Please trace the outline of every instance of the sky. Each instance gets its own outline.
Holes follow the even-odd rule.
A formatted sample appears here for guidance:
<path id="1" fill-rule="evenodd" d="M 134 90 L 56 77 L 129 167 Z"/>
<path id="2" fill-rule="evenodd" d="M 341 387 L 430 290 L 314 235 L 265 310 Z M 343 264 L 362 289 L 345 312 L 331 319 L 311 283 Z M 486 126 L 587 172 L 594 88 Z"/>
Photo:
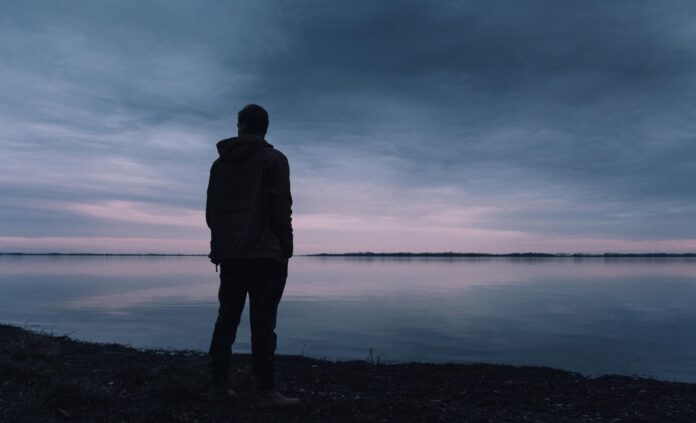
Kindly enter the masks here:
<path id="1" fill-rule="evenodd" d="M 166 1 L 25 1 L 0 4 L 0 251 L 154 253 L 208 253 L 209 233 L 204 217 L 207 180 L 217 141 L 236 135 L 236 113 L 248 102 L 266 107 L 271 122 L 266 139 L 290 159 L 296 253 L 376 251 L 543 252 L 695 252 L 696 248 L 696 7 L 691 1 L 356 1 Z"/>

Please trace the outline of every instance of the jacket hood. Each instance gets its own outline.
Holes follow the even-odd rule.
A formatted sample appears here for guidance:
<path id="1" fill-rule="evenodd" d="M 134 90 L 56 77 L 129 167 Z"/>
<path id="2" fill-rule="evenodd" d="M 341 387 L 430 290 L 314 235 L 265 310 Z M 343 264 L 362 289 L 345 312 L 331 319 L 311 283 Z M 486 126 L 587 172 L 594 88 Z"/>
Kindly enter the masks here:
<path id="1" fill-rule="evenodd" d="M 273 148 L 273 146 L 264 140 L 262 137 L 254 135 L 241 135 L 241 136 L 224 139 L 217 143 L 217 149 L 221 159 L 223 160 L 235 162 L 241 162 L 246 160 L 256 152 L 265 148 Z"/>

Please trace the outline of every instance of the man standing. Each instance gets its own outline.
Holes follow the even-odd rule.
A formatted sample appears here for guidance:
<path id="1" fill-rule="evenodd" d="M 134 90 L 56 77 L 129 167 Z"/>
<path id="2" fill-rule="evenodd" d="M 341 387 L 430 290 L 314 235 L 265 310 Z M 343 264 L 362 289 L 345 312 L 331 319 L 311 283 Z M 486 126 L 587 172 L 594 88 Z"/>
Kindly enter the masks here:
<path id="1" fill-rule="evenodd" d="M 264 139 L 268 126 L 268 113 L 260 106 L 250 103 L 238 113 L 238 136 L 217 142 L 219 157 L 212 165 L 207 193 L 206 216 L 207 225 L 211 229 L 210 260 L 220 266 L 219 309 L 209 352 L 209 363 L 215 396 L 232 397 L 235 393 L 226 386 L 230 365 L 231 349 L 248 293 L 249 300 L 252 349 L 252 367 L 257 382 L 259 403 L 268 406 L 286 406 L 298 403 L 299 399 L 286 397 L 277 391 L 274 381 L 274 369 L 276 342 L 275 330 L 277 310 L 287 278 L 288 260 L 293 255 L 293 233 L 291 221 L 291 199 L 288 162 L 286 157 Z"/>

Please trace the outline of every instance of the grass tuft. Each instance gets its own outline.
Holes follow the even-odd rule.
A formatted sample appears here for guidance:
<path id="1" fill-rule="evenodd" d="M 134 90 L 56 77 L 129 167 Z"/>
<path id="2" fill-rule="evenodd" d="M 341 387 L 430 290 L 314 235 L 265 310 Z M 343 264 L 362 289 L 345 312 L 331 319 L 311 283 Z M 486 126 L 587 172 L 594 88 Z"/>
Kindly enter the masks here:
<path id="1" fill-rule="evenodd" d="M 37 333 L 28 331 L 23 331 L 20 335 L 13 338 L 4 343 L 2 348 L 9 357 L 16 360 L 43 360 L 55 358 L 60 354 L 61 348 L 60 344 L 48 334 L 41 332 Z"/>

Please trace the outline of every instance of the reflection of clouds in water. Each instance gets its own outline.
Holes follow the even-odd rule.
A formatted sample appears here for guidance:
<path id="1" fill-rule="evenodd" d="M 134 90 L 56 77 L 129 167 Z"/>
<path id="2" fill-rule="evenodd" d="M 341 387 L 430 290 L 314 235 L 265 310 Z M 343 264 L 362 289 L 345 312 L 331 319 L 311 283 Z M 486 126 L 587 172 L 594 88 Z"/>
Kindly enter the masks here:
<path id="1" fill-rule="evenodd" d="M 577 283 L 600 278 L 607 295 L 611 291 L 614 280 L 649 275 L 656 277 L 692 276 L 696 259 L 500 259 L 466 259 L 375 258 L 371 259 L 294 257 L 290 262 L 289 275 L 284 297 L 284 301 L 322 300 L 363 300 L 397 298 L 407 302 L 415 298 L 437 298 L 440 302 L 470 294 L 472 288 L 499 289 L 509 294 L 516 285 L 522 294 L 535 291 L 531 284 L 544 286 L 545 293 L 552 292 L 557 281 L 577 280 L 574 284 L 564 286 L 565 293 L 588 288 Z M 75 284 L 73 296 L 64 303 L 67 308 L 92 307 L 112 310 L 138 305 L 215 301 L 220 276 L 205 257 L 36 257 L 3 258 L 3 274 L 36 275 L 91 276 L 95 281 L 86 288 L 84 282 Z M 108 292 L 100 292 L 96 285 L 108 285 Z M 630 296 L 632 291 L 615 293 L 619 296 Z M 64 286 L 70 291 L 70 284 Z"/>
<path id="2" fill-rule="evenodd" d="M 370 259 L 297 257 L 292 259 L 286 293 L 279 312 L 279 352 L 297 354 L 305 349 L 310 356 L 362 360 L 371 347 L 390 360 L 474 361 L 547 365 L 587 372 L 624 372 L 696 380 L 693 333 L 696 329 L 696 301 L 695 260 L 589 259 Z M 68 257 L 3 257 L 0 268 L 0 321 L 30 322 L 48 326 L 57 333 L 75 331 L 75 337 L 108 342 L 132 342 L 136 345 L 207 349 L 217 307 L 218 276 L 205 257 Z M 248 316 L 244 312 L 237 351 L 248 346 Z"/>
<path id="3" fill-rule="evenodd" d="M 126 276 L 139 277 L 189 274 L 193 277 L 215 280 L 215 274 L 214 267 L 206 257 L 185 256 L 181 257 L 163 256 L 23 256 L 0 256 L 0 265 L 2 269 L 2 275 L 18 274 L 23 275 L 39 275 L 43 274 L 60 275 L 90 275 L 99 278 L 114 276 Z"/>
<path id="4" fill-rule="evenodd" d="M 86 308 L 97 309 L 101 311 L 112 311 L 137 306 L 158 306 L 166 308 L 173 304 L 198 303 L 212 303 L 217 301 L 217 286 L 209 284 L 198 284 L 187 286 L 180 285 L 178 286 L 139 289 L 123 292 L 97 295 L 82 297 L 64 302 L 63 306 L 68 309 L 82 309 Z"/>
<path id="5" fill-rule="evenodd" d="M 600 278 L 605 283 L 610 283 L 612 279 L 617 279 L 650 275 L 659 276 L 693 276 L 696 259 L 611 259 L 525 259 L 491 258 L 424 259 L 418 258 L 315 258 L 302 257 L 292 259 L 286 296 L 307 298 L 318 297 L 348 298 L 378 296 L 409 296 L 419 294 L 452 296 L 477 286 L 521 285 L 545 280 L 588 279 Z"/>

